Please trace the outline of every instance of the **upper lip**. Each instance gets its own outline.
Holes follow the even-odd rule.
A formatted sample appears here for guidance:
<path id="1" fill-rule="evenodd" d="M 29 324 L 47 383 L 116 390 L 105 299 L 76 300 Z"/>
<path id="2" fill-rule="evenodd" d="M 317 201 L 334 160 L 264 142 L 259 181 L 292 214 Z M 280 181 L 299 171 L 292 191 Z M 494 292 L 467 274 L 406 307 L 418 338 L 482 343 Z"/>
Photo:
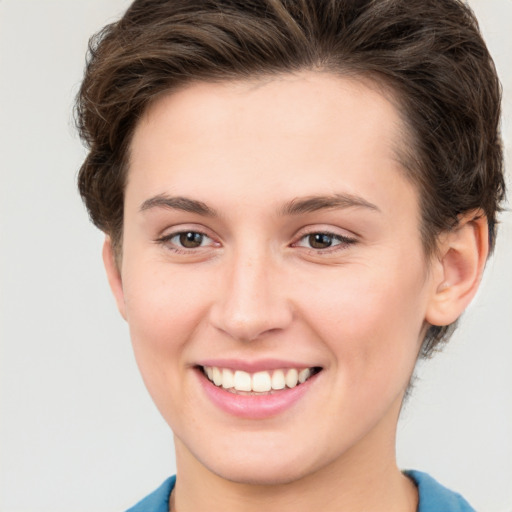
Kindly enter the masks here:
<path id="1" fill-rule="evenodd" d="M 316 367 L 320 367 L 319 365 L 295 361 L 275 359 L 246 360 L 236 359 L 219 359 L 206 359 L 197 362 L 196 366 L 227 368 L 234 370 L 241 370 L 250 373 L 254 373 L 260 371 L 265 371 L 294 368 L 299 369 Z"/>

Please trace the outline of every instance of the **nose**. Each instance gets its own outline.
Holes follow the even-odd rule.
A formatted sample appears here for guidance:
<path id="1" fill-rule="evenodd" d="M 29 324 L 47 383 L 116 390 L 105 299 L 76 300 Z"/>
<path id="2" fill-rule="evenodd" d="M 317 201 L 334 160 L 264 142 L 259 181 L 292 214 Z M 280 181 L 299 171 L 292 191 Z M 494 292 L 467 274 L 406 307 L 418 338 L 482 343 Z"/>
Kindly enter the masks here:
<path id="1" fill-rule="evenodd" d="M 287 299 L 287 288 L 284 284 L 281 273 L 270 256 L 263 251 L 259 253 L 245 256 L 240 254 L 225 267 L 227 272 L 223 273 L 218 298 L 211 308 L 211 321 L 215 328 L 240 341 L 253 341 L 272 333 L 283 330 L 291 323 L 293 315 L 291 304 Z"/>

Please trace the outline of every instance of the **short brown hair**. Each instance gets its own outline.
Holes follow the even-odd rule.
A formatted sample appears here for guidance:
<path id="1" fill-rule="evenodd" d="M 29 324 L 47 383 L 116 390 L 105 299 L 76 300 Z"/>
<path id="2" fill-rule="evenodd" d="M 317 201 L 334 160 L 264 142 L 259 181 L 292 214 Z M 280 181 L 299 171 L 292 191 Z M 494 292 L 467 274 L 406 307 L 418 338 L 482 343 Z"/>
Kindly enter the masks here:
<path id="1" fill-rule="evenodd" d="M 470 8 L 458 0 L 135 0 L 120 21 L 107 26 L 91 39 L 85 75 L 77 100 L 77 126 L 90 152 L 79 171 L 79 189 L 94 224 L 110 235 L 119 252 L 122 240 L 124 191 L 131 138 L 138 120 L 150 102 L 161 94 L 193 81 L 239 80 L 306 69 L 318 69 L 376 79 L 395 92 L 412 145 L 403 163 L 407 174 L 419 190 L 422 219 L 422 238 L 427 255 L 434 251 L 439 233 L 454 227 L 460 214 L 474 210 L 483 211 L 487 217 L 491 250 L 494 244 L 497 217 L 505 192 L 502 149 L 499 131 L 501 90 L 492 59 L 480 34 L 477 22 Z M 451 326 L 430 326 L 421 353 L 428 356 L 437 344 L 449 334 Z"/>

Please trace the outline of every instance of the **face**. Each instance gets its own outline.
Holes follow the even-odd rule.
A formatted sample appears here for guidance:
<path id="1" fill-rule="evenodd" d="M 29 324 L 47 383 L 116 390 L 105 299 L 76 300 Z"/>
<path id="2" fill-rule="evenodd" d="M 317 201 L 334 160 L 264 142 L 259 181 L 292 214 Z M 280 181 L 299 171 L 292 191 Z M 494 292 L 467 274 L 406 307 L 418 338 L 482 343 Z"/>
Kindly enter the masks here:
<path id="1" fill-rule="evenodd" d="M 401 145 L 401 120 L 391 102 L 375 88 L 356 81 L 325 74 L 307 72 L 261 81 L 190 85 L 155 102 L 140 121 L 133 138 L 125 201 L 122 265 L 119 276 L 111 267 L 110 278 L 121 311 L 129 325 L 136 358 L 150 395 L 175 434 L 178 463 L 240 482 L 267 483 L 288 482 L 335 467 L 341 471 L 357 461 L 361 464 L 394 458 L 394 437 L 400 405 L 421 344 L 432 284 L 421 242 L 418 196 L 399 165 L 395 149 Z"/>

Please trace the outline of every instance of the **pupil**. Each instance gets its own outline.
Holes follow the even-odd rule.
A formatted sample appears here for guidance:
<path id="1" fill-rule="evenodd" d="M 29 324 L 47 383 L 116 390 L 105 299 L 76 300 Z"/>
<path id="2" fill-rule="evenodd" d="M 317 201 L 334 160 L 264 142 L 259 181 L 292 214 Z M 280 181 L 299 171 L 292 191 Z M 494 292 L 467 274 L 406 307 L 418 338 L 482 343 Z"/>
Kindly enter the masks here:
<path id="1" fill-rule="evenodd" d="M 330 247 L 332 244 L 332 236 L 327 234 L 319 233 L 309 235 L 309 242 L 311 247 L 321 249 Z"/>
<path id="2" fill-rule="evenodd" d="M 203 235 L 199 233 L 192 232 L 180 233 L 180 243 L 183 247 L 188 248 L 195 248 L 200 246 L 203 240 Z"/>

